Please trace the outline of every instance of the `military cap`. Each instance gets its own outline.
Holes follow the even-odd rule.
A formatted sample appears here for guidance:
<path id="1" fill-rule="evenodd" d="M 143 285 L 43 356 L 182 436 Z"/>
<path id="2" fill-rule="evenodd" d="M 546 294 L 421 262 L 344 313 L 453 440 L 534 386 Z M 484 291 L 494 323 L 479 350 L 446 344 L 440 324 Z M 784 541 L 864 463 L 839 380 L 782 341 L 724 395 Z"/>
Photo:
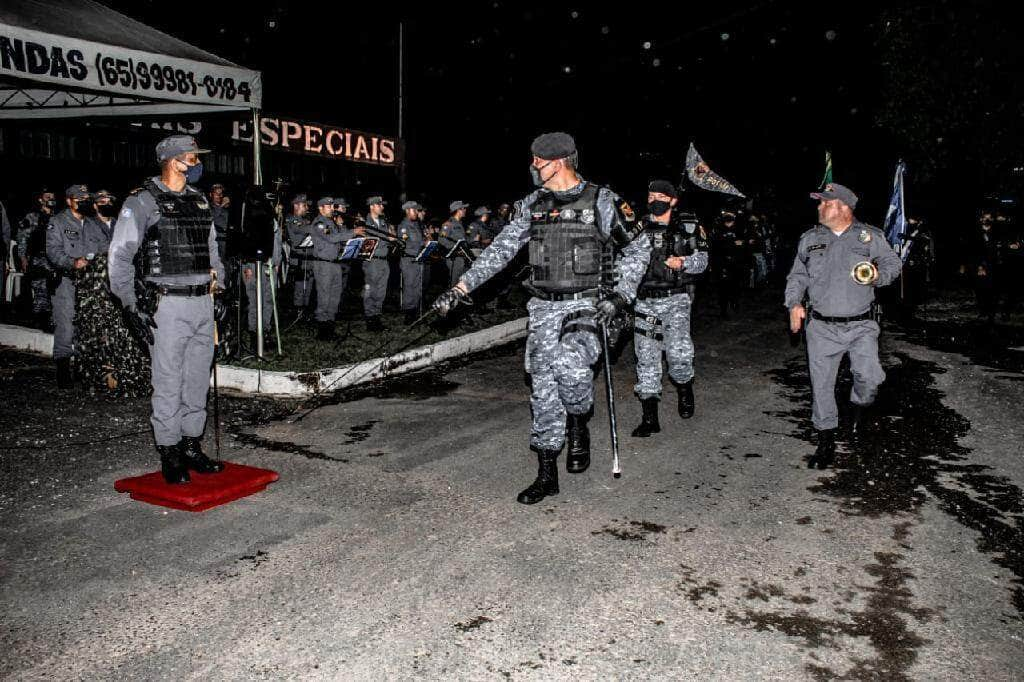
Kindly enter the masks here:
<path id="1" fill-rule="evenodd" d="M 386 203 L 382 197 L 378 195 L 374 195 L 367 198 L 366 202 L 368 207 L 375 204 L 379 204 L 383 205 Z"/>
<path id="2" fill-rule="evenodd" d="M 474 211 L 474 215 L 478 217 L 491 213 L 491 210 L 485 206 L 481 206 Z"/>
<path id="3" fill-rule="evenodd" d="M 102 189 L 95 193 L 95 198 L 97 199 L 104 198 L 108 198 L 112 201 L 116 201 L 116 196 L 108 190 Z"/>
<path id="4" fill-rule="evenodd" d="M 292 200 L 292 204 L 308 203 L 307 194 L 301 193 L 294 196 Z"/>
<path id="5" fill-rule="evenodd" d="M 91 196 L 86 185 L 82 184 L 76 184 L 68 187 L 65 192 L 65 196 L 68 198 L 79 199 L 86 199 Z"/>
<path id="6" fill-rule="evenodd" d="M 858 202 L 858 196 L 848 188 L 838 183 L 829 183 L 822 191 L 810 193 L 810 197 L 821 200 L 829 200 L 838 199 L 851 208 L 855 209 Z"/>
<path id="7" fill-rule="evenodd" d="M 344 208 L 348 208 L 349 204 L 347 200 L 343 197 L 333 197 L 333 203 Z"/>
<path id="8" fill-rule="evenodd" d="M 461 209 L 468 208 L 469 204 L 459 200 L 454 200 L 449 205 L 449 210 L 451 214 Z"/>
<path id="9" fill-rule="evenodd" d="M 422 206 L 414 201 L 407 201 L 402 204 L 402 210 L 422 210 Z"/>
<path id="10" fill-rule="evenodd" d="M 568 134 L 563 132 L 544 133 L 537 137 L 531 145 L 531 151 L 533 155 L 545 160 L 553 160 L 566 158 L 577 152 L 574 139 Z"/>
<path id="11" fill-rule="evenodd" d="M 331 205 L 335 205 L 336 201 L 334 198 L 325 196 L 320 198 L 317 202 L 317 206 L 319 207 Z"/>
<path id="12" fill-rule="evenodd" d="M 161 162 L 184 153 L 205 153 L 211 150 L 199 148 L 197 141 L 193 136 L 185 135 L 172 135 L 161 140 L 156 147 L 157 161 Z"/>
<path id="13" fill-rule="evenodd" d="M 648 192 L 663 194 L 672 198 L 678 198 L 678 193 L 675 187 L 671 182 L 665 180 L 657 179 L 650 182 L 648 188 Z"/>

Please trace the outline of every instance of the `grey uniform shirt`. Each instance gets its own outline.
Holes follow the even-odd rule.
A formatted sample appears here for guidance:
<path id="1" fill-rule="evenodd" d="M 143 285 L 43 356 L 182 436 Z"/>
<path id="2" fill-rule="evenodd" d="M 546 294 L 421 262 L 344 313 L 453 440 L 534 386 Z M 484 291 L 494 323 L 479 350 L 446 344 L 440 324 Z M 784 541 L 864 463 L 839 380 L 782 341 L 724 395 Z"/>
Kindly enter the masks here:
<path id="1" fill-rule="evenodd" d="M 385 259 L 388 257 L 387 238 L 383 235 L 393 235 L 394 231 L 391 227 L 383 218 L 375 220 L 372 216 L 367 216 L 365 220 L 365 224 L 368 228 L 366 236 L 369 238 L 375 238 L 379 240 L 378 246 L 374 254 L 374 258 L 379 259 Z"/>
<path id="2" fill-rule="evenodd" d="M 450 219 L 443 224 L 438 241 L 441 246 L 446 249 L 446 252 L 451 250 L 460 239 L 468 242 L 466 230 L 461 221 Z"/>
<path id="3" fill-rule="evenodd" d="M 425 242 L 424 234 L 422 228 L 418 222 L 405 219 L 398 225 L 398 236 L 404 243 L 403 255 L 407 257 L 415 258 L 422 249 Z"/>
<path id="4" fill-rule="evenodd" d="M 341 244 L 354 236 L 351 230 L 337 225 L 334 220 L 321 215 L 316 218 L 311 226 L 311 232 L 313 239 L 313 257 L 320 260 L 337 261 L 341 252 Z"/>
<path id="5" fill-rule="evenodd" d="M 462 276 L 460 281 L 471 291 L 502 270 L 529 241 L 532 207 L 540 195 L 538 189 L 516 204 L 512 220 L 502 230 Z M 614 290 L 625 298 L 627 302 L 635 299 L 637 288 L 645 273 L 649 264 L 651 248 L 647 234 L 640 234 L 622 249 L 616 261 L 617 281 Z M 616 217 L 616 203 L 620 198 L 609 189 L 602 187 L 599 192 L 597 202 L 598 216 L 597 225 L 602 237 L 608 238 Z M 587 184 L 582 181 L 578 185 L 560 194 L 570 197 L 579 195 Z"/>
<path id="6" fill-rule="evenodd" d="M 800 304 L 806 291 L 812 308 L 822 315 L 832 317 L 846 317 L 859 315 L 868 311 L 875 298 L 874 287 L 887 285 L 899 276 L 902 266 L 902 262 L 879 229 L 855 220 L 851 226 L 839 236 L 820 224 L 801 235 L 794 264 L 786 279 L 785 304 L 788 309 Z M 879 277 L 874 286 L 857 285 L 851 275 L 854 265 L 863 261 L 872 261 L 878 269 Z"/>
<path id="7" fill-rule="evenodd" d="M 54 268 L 66 275 L 74 269 L 74 261 L 79 258 L 83 258 L 105 252 L 110 242 L 110 237 L 105 226 L 97 218 L 87 217 L 80 221 L 75 218 L 70 209 L 65 209 L 50 220 L 47 226 L 46 239 L 46 257 Z"/>
<path id="8" fill-rule="evenodd" d="M 117 219 L 108 254 L 108 265 L 111 290 L 126 307 L 134 307 L 136 300 L 135 285 L 136 272 L 134 260 L 146 231 L 160 220 L 160 213 L 155 198 L 148 190 L 142 190 L 130 196 L 124 203 Z M 176 285 L 202 284 L 211 281 L 208 273 L 148 276 L 146 280 L 161 284 Z M 208 238 L 209 257 L 211 268 L 215 270 L 219 287 L 226 288 L 224 268 L 218 253 L 214 224 L 211 220 Z M 168 192 L 172 191 L 156 176 L 153 181 L 158 188 Z"/>
<path id="9" fill-rule="evenodd" d="M 288 234 L 288 237 L 293 249 L 293 255 L 299 255 L 303 257 L 310 253 L 312 247 L 300 248 L 300 245 L 307 236 L 311 234 L 312 225 L 304 218 L 293 215 L 286 218 L 285 223 Z"/>

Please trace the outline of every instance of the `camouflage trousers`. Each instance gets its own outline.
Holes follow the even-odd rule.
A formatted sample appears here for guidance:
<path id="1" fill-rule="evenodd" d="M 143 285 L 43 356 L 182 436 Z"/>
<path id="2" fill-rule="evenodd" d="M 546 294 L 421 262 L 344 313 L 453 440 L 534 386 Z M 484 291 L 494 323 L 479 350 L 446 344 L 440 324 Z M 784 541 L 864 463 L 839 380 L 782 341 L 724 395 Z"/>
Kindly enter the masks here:
<path id="1" fill-rule="evenodd" d="M 693 362 L 694 348 L 690 333 L 690 319 L 691 301 L 688 294 L 682 293 L 663 298 L 637 299 L 635 305 L 634 340 L 637 381 L 634 392 L 640 399 L 657 398 L 662 394 L 663 352 L 668 365 L 670 378 L 677 383 L 685 383 L 694 377 Z"/>
<path id="2" fill-rule="evenodd" d="M 566 413 L 584 414 L 590 411 L 594 396 L 592 367 L 600 357 L 600 344 L 592 315 L 595 311 L 593 302 L 588 300 L 553 302 L 533 298 L 528 304 L 529 328 L 525 354 L 525 367 L 531 378 L 531 399 L 532 425 L 530 443 L 532 449 L 558 451 L 564 446 Z M 581 316 L 573 315 L 582 312 L 586 313 Z"/>

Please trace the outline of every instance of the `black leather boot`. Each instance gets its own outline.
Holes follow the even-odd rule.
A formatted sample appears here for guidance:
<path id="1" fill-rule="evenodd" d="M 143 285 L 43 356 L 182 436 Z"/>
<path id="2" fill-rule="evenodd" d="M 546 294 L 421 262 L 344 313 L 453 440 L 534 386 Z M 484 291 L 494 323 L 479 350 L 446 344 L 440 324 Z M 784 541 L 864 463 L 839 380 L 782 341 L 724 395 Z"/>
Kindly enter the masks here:
<path id="1" fill-rule="evenodd" d="M 579 415 L 567 414 L 567 427 L 566 431 L 567 447 L 566 467 L 568 473 L 583 473 L 590 466 L 590 437 L 588 425 L 589 414 Z"/>
<path id="2" fill-rule="evenodd" d="M 681 418 L 688 419 L 694 415 L 695 407 L 693 388 L 693 379 L 676 385 L 678 394 L 678 412 Z"/>
<path id="3" fill-rule="evenodd" d="M 404 318 L 404 324 L 407 326 L 413 323 L 418 319 L 420 315 L 417 309 L 410 309 L 405 311 Z"/>
<path id="4" fill-rule="evenodd" d="M 851 423 L 851 431 L 854 436 L 859 435 L 863 432 L 869 421 L 868 416 L 868 410 L 869 406 L 863 405 L 853 404 L 853 407 Z"/>
<path id="5" fill-rule="evenodd" d="M 183 437 L 180 445 L 180 449 L 183 456 L 184 464 L 190 469 L 198 473 L 209 474 L 218 473 L 224 470 L 224 466 L 223 462 L 210 459 L 202 450 L 200 438 L 194 437 Z"/>
<path id="6" fill-rule="evenodd" d="M 190 482 L 190 476 L 181 451 L 181 443 L 177 445 L 171 446 L 157 446 L 157 450 L 160 455 L 162 476 L 167 484 L 182 484 Z"/>
<path id="7" fill-rule="evenodd" d="M 632 437 L 647 437 L 660 432 L 660 427 L 658 411 L 659 409 L 659 398 L 651 397 L 653 398 L 642 399 L 641 404 L 643 412 L 641 422 L 632 432 Z"/>
<path id="8" fill-rule="evenodd" d="M 335 338 L 334 323 L 329 321 L 325 322 L 317 322 L 317 340 L 324 341 L 330 341 Z"/>
<path id="9" fill-rule="evenodd" d="M 559 492 L 557 472 L 557 461 L 558 451 L 543 451 L 538 451 L 538 476 L 534 482 L 517 496 L 517 501 L 522 504 L 532 505 L 551 495 L 555 495 Z"/>
<path id="10" fill-rule="evenodd" d="M 833 463 L 835 456 L 836 442 L 835 444 L 836 429 L 823 430 L 818 432 L 818 445 L 815 453 L 808 461 L 808 468 L 812 468 L 825 469 Z"/>
<path id="11" fill-rule="evenodd" d="M 367 318 L 366 323 L 367 330 L 373 332 L 379 332 L 384 331 L 384 326 L 380 315 Z"/>
<path id="12" fill-rule="evenodd" d="M 57 374 L 57 385 L 59 389 L 70 389 L 74 387 L 74 382 L 71 367 L 71 358 L 61 358 L 56 360 Z"/>

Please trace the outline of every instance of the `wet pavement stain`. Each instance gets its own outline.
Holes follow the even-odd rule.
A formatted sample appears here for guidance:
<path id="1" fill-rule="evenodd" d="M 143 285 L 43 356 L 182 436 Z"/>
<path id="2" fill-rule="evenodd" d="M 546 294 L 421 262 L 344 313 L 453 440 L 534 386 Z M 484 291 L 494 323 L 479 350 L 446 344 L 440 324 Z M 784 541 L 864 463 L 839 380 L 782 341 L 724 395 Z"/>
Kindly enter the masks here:
<path id="1" fill-rule="evenodd" d="M 844 513 L 872 518 L 913 513 L 928 499 L 936 500 L 939 509 L 979 535 L 976 544 L 979 551 L 991 556 L 991 562 L 1012 572 L 1011 599 L 1019 614 L 1024 617 L 1024 517 L 1024 492 L 1011 481 L 993 472 L 990 466 L 969 463 L 970 450 L 958 442 L 972 428 L 969 421 L 942 402 L 944 394 L 935 387 L 935 377 L 947 371 L 936 364 L 896 352 L 899 364 L 886 368 L 887 379 L 872 410 L 873 421 L 857 438 L 846 441 L 849 454 L 838 453 L 834 474 L 821 477 L 808 490 L 837 499 Z M 810 431 L 809 414 L 810 390 L 803 359 L 794 359 L 786 368 L 768 373 L 787 389 L 794 406 L 791 411 L 777 414 L 794 424 L 794 436 L 807 438 Z M 842 376 L 838 390 L 840 396 L 849 395 L 849 376 Z"/>
<path id="2" fill-rule="evenodd" d="M 463 633 L 478 629 L 483 625 L 487 623 L 493 622 L 492 619 L 484 615 L 480 615 L 464 623 L 460 622 L 455 623 L 453 627 Z"/>
<path id="3" fill-rule="evenodd" d="M 618 526 L 606 525 L 599 530 L 591 531 L 591 535 L 609 535 L 623 541 L 638 542 L 650 542 L 649 537 L 653 534 L 665 534 L 666 526 L 646 521 L 634 521 L 613 519 L 613 523 L 621 524 Z"/>
<path id="4" fill-rule="evenodd" d="M 352 426 L 344 435 L 349 439 L 342 442 L 341 445 L 349 445 L 361 443 L 370 437 L 370 432 L 375 424 L 380 423 L 380 420 L 371 420 L 365 423 Z"/>
<path id="5" fill-rule="evenodd" d="M 255 434 L 239 432 L 234 434 L 235 439 L 244 445 L 260 449 L 287 454 L 296 454 L 308 459 L 315 460 L 331 461 L 341 463 L 348 463 L 348 459 L 334 457 L 312 450 L 305 446 L 285 441 L 278 441 L 260 437 Z"/>
<path id="6" fill-rule="evenodd" d="M 697 604 L 707 597 L 719 597 L 719 591 L 723 586 L 720 582 L 713 580 L 701 581 L 695 577 L 695 569 L 684 564 L 681 564 L 682 576 L 677 586 L 677 590 L 683 593 L 692 603 Z M 717 609 L 711 608 L 710 612 Z"/>

